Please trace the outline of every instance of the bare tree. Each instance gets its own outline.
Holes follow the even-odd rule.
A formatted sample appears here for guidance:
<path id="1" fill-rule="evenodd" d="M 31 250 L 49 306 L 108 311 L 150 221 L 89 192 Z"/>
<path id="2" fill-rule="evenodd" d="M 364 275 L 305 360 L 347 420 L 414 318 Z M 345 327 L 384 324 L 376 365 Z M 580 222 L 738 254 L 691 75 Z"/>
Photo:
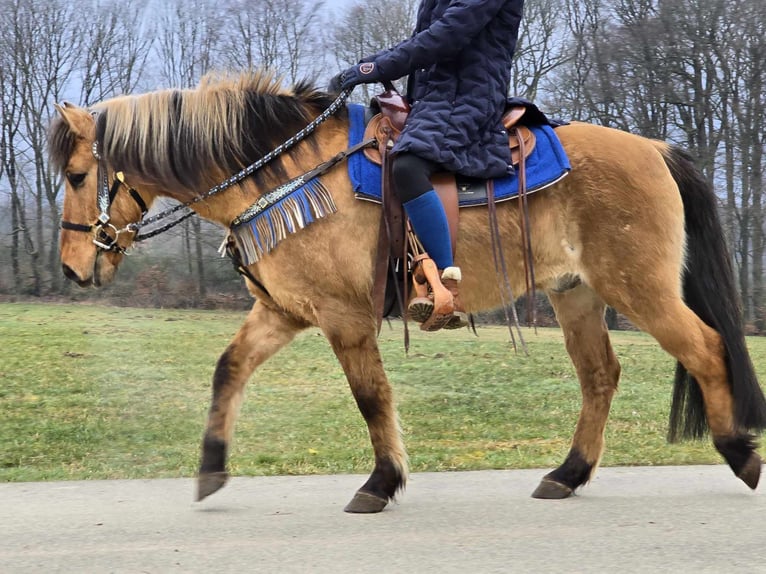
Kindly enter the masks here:
<path id="1" fill-rule="evenodd" d="M 158 38 L 157 52 L 161 62 L 161 77 L 165 84 L 175 87 L 186 88 L 196 85 L 203 75 L 214 69 L 223 32 L 221 19 L 217 15 L 215 3 L 210 0 L 192 0 L 192 7 L 187 0 L 175 0 L 164 5 L 161 20 L 162 24 Z M 183 244 L 188 245 L 186 256 L 190 267 L 194 269 L 198 294 L 203 297 L 206 293 L 205 262 L 202 248 L 204 231 L 210 229 L 209 223 L 203 226 L 197 217 L 184 222 L 184 230 L 188 238 Z"/>
<path id="2" fill-rule="evenodd" d="M 527 0 L 515 55 L 514 54 L 511 94 L 525 97 L 533 101 L 537 100 L 543 82 L 560 68 L 568 64 L 571 59 L 567 34 L 560 17 L 565 8 L 565 0 Z"/>
<path id="3" fill-rule="evenodd" d="M 166 85 L 176 87 L 193 87 L 204 74 L 215 68 L 222 32 L 221 19 L 216 12 L 216 3 L 212 0 L 172 0 L 162 5 L 159 18 L 160 24 L 155 50 L 160 62 L 160 78 Z"/>
<path id="4" fill-rule="evenodd" d="M 746 316 L 751 319 L 759 332 L 766 330 L 766 311 L 764 307 L 763 262 L 765 246 L 763 204 L 765 155 L 766 103 L 763 96 L 766 71 L 766 39 L 763 34 L 762 23 L 766 17 L 766 6 L 762 3 L 738 2 L 735 11 L 728 5 L 725 19 L 726 27 L 722 34 L 725 40 L 714 45 L 720 72 L 716 79 L 716 88 L 721 94 L 720 130 L 724 137 L 725 157 L 723 164 L 727 186 L 726 206 L 728 215 L 726 219 L 730 236 L 735 239 L 735 256 L 739 266 L 740 287 L 745 305 Z"/>
<path id="5" fill-rule="evenodd" d="M 29 160 L 33 171 L 29 171 L 29 186 L 35 201 L 35 241 L 38 251 L 46 250 L 44 259 L 51 290 L 56 290 L 61 276 L 58 263 L 58 224 L 59 220 L 58 193 L 61 188 L 49 174 L 46 151 L 47 133 L 54 102 L 61 100 L 78 65 L 78 56 L 85 29 L 77 8 L 64 0 L 27 0 L 32 15 L 24 32 L 26 40 L 26 53 L 23 72 L 26 95 L 24 99 L 24 133 L 29 152 Z"/>
<path id="6" fill-rule="evenodd" d="M 83 28 L 83 42 L 81 70 L 81 89 L 80 102 L 86 105 L 115 95 L 131 93 L 139 86 L 147 71 L 147 61 L 150 55 L 153 42 L 152 30 L 153 24 L 144 17 L 150 4 L 150 0 L 128 0 L 122 1 L 108 0 L 102 4 L 97 1 L 92 8 L 100 15 Z"/>
<path id="7" fill-rule="evenodd" d="M 360 0 L 348 10 L 338 25 L 331 30 L 329 41 L 330 50 L 334 56 L 338 71 L 356 63 L 362 58 L 393 46 L 410 36 L 413 30 L 417 3 L 415 0 L 390 0 L 384 4 L 373 0 Z M 355 90 L 354 97 L 363 101 L 368 101 L 371 95 L 379 91 L 379 87 L 364 85 Z M 398 87 L 403 88 L 400 81 Z"/>
<path id="8" fill-rule="evenodd" d="M 307 0 L 262 0 L 258 2 L 247 0 L 228 0 L 225 11 L 227 15 L 226 26 L 236 32 L 226 37 L 221 47 L 223 61 L 227 67 L 250 69 L 265 68 L 294 83 L 301 77 L 318 75 L 324 68 L 324 60 L 321 39 L 321 22 L 320 17 L 324 4 Z"/>
<path id="9" fill-rule="evenodd" d="M 22 266 L 21 258 L 22 250 L 22 237 L 26 242 L 31 242 L 27 223 L 24 199 L 19 182 L 19 163 L 20 153 L 17 149 L 20 143 L 19 133 L 22 121 L 21 103 L 23 99 L 21 76 L 21 68 L 16 51 L 20 46 L 19 35 L 20 21 L 23 17 L 23 9 L 15 2 L 4 0 L 0 5 L 0 29 L 6 30 L 5 34 L 0 35 L 0 120 L 2 124 L 2 131 L 0 135 L 0 159 L 11 211 L 10 254 L 14 289 L 18 292 L 23 291 Z M 29 250 L 34 251 L 33 244 Z"/>
<path id="10" fill-rule="evenodd" d="M 46 177 L 46 138 L 50 107 L 54 98 L 60 95 L 73 67 L 77 50 L 78 35 L 74 23 L 74 8 L 64 2 L 32 0 L 7 0 L 1 12 L 3 34 L 2 38 L 3 68 L 3 116 L 4 148 L 3 159 L 10 189 L 14 238 L 12 246 L 12 258 L 17 285 L 21 280 L 20 255 L 18 237 L 23 237 L 29 261 L 32 278 L 31 294 L 40 295 L 43 291 L 43 278 L 42 260 L 47 261 L 49 278 L 55 282 L 59 276 L 53 269 L 57 251 L 58 210 L 55 191 Z M 48 258 L 42 257 L 47 246 Z"/>

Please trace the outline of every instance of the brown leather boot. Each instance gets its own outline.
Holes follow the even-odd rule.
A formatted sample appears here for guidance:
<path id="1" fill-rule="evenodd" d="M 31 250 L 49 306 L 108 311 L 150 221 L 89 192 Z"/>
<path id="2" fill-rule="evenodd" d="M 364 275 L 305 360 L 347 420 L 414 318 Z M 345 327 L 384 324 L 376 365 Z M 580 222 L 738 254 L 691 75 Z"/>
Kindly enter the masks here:
<path id="1" fill-rule="evenodd" d="M 460 269 L 454 266 L 437 273 L 435 277 L 429 280 L 432 291 L 429 295 L 434 300 L 432 312 L 421 325 L 421 330 L 428 331 L 436 331 L 444 328 L 455 329 L 468 325 L 467 317 L 459 301 L 458 294 L 458 287 L 461 277 Z"/>
<path id="2" fill-rule="evenodd" d="M 410 318 L 421 324 L 421 329 L 427 331 L 434 331 L 439 330 L 453 318 L 454 304 L 452 292 L 443 285 L 441 278 L 441 273 L 434 262 L 426 253 L 418 258 L 413 274 L 415 297 L 408 306 L 408 313 Z"/>
<path id="3" fill-rule="evenodd" d="M 413 297 L 408 306 L 408 317 L 412 320 L 421 324 L 428 320 L 433 312 L 434 306 L 434 296 L 430 289 L 430 283 L 439 277 L 439 273 L 436 266 L 426 252 L 415 258 L 413 270 Z"/>
<path id="4" fill-rule="evenodd" d="M 456 329 L 468 326 L 468 318 L 459 296 L 458 286 L 462 278 L 462 274 L 460 268 L 452 266 L 443 270 L 441 274 L 441 280 L 443 285 L 449 290 L 453 297 L 453 302 L 454 308 L 452 316 L 446 324 L 441 328 L 448 329 Z"/>

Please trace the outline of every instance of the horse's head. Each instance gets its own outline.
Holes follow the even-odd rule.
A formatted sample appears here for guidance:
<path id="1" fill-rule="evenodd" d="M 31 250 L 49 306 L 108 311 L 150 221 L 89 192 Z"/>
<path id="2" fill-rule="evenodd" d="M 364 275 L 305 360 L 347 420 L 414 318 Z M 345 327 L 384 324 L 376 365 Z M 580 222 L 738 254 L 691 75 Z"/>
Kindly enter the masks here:
<path id="1" fill-rule="evenodd" d="M 56 105 L 58 114 L 50 127 L 49 146 L 51 163 L 65 176 L 61 237 L 61 259 L 65 275 L 82 286 L 109 284 L 127 248 L 134 240 L 144 209 L 157 197 L 169 197 L 197 212 L 200 216 L 227 227 L 263 193 L 327 159 L 318 140 L 290 149 L 312 132 L 302 133 L 312 119 L 327 113 L 333 99 L 304 83 L 289 93 L 270 74 L 259 73 L 239 76 L 211 76 L 201 81 L 198 89 L 167 89 L 143 94 L 119 96 L 95 105 L 94 111 L 69 104 Z M 335 129 L 339 150 L 347 138 L 343 131 Z M 236 185 L 239 192 L 217 193 Z M 314 202 L 314 212 L 321 208 Z"/>
<path id="2" fill-rule="evenodd" d="M 102 286 L 111 282 L 127 248 L 132 243 L 135 233 L 125 230 L 125 225 L 140 221 L 145 201 L 120 180 L 123 174 L 117 173 L 100 154 L 97 136 L 97 122 L 94 114 L 85 109 L 66 103 L 55 107 L 60 115 L 52 122 L 49 135 L 49 146 L 51 161 L 63 173 L 65 184 L 60 241 L 60 254 L 64 275 L 82 286 Z"/>

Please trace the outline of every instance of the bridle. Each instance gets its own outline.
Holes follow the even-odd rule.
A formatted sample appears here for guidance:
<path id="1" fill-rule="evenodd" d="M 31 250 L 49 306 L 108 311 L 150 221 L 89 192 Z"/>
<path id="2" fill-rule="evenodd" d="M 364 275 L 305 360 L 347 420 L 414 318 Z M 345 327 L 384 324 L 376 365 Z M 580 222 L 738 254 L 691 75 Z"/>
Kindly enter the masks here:
<path id="1" fill-rule="evenodd" d="M 61 220 L 61 229 L 90 233 L 94 233 L 93 243 L 99 252 L 104 251 L 125 254 L 127 249 L 119 245 L 118 240 L 123 233 L 135 233 L 133 241 L 138 242 L 157 235 L 173 227 L 196 213 L 189 208 L 193 205 L 223 191 L 249 177 L 268 163 L 309 136 L 322 123 L 335 113 L 345 102 L 352 90 L 347 89 L 340 92 L 336 99 L 308 125 L 258 160 L 202 194 L 188 201 L 167 209 L 149 218 L 144 218 L 148 210 L 144 200 L 136 190 L 126 183 L 123 172 L 117 170 L 110 186 L 106 162 L 99 150 L 98 140 L 93 143 L 92 152 L 98 163 L 98 182 L 97 205 L 99 212 L 96 222 L 92 224 L 82 224 Z M 110 209 L 119 190 L 123 186 L 127 188 L 129 194 L 141 209 L 141 216 L 137 222 L 129 223 L 120 229 L 111 223 Z M 139 235 L 138 231 L 147 226 L 166 219 L 182 209 L 189 209 L 187 213 L 158 229 Z M 90 112 L 95 118 L 99 112 Z"/>
<path id="2" fill-rule="evenodd" d="M 98 181 L 97 204 L 99 214 L 95 223 L 91 224 L 83 224 L 75 223 L 62 219 L 60 228 L 87 233 L 93 232 L 93 242 L 99 250 L 124 254 L 126 249 L 118 244 L 120 234 L 131 231 L 127 226 L 120 229 L 111 223 L 110 209 L 119 190 L 123 186 L 127 188 L 129 194 L 141 210 L 141 220 L 148 211 L 147 205 L 139 193 L 131 186 L 126 183 L 123 172 L 119 171 L 115 172 L 112 184 L 109 185 L 106 164 L 98 149 L 98 142 L 94 141 L 91 149 L 93 156 L 98 160 L 98 168 L 97 177 Z"/>

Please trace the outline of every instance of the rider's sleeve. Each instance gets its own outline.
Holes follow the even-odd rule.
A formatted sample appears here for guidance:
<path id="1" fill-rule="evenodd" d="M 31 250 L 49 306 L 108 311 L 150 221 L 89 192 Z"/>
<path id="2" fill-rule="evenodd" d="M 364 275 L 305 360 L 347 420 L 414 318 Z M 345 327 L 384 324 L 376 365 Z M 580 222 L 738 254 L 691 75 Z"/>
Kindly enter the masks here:
<path id="1" fill-rule="evenodd" d="M 497 14 L 508 0 L 454 0 L 439 19 L 435 20 L 429 27 L 417 33 L 390 49 L 378 53 L 363 60 L 365 62 L 374 62 L 378 69 L 379 76 L 384 80 L 394 80 L 406 75 L 417 69 L 427 67 L 440 60 L 449 58 L 459 53 Z"/>

